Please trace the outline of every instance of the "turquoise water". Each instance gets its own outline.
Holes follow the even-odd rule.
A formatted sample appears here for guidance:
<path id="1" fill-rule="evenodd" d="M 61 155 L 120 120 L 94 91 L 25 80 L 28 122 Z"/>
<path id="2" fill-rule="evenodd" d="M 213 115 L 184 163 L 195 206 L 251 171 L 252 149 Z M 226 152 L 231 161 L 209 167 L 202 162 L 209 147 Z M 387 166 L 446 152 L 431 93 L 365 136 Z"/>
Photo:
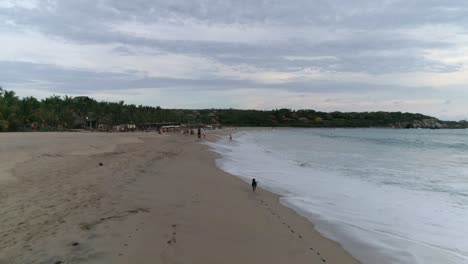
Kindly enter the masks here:
<path id="1" fill-rule="evenodd" d="M 223 156 L 217 164 L 225 170 L 248 180 L 254 177 L 260 179 L 260 185 L 283 196 L 282 203 L 293 208 L 316 224 L 318 230 L 326 236 L 337 241 L 347 250 L 364 263 L 468 263 L 468 130 L 440 130 L 354 129 L 288 129 L 238 133 L 233 142 L 223 140 L 211 146 Z"/>

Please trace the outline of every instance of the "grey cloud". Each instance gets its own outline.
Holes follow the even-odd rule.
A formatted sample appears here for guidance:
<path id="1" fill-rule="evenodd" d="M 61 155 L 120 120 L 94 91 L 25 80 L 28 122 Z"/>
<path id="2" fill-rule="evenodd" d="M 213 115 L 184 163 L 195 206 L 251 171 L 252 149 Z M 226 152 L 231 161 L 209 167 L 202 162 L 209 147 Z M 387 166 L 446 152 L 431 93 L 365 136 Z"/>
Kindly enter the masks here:
<path id="1" fill-rule="evenodd" d="M 463 0 L 424 0 L 402 1 L 386 1 L 364 0 L 351 1 L 345 0 L 325 0 L 286 2 L 282 0 L 267 0 L 261 1 L 239 0 L 171 1 L 159 0 L 140 0 L 132 1 L 118 0 L 92 1 L 86 0 L 84 1 L 58 1 L 53 5 L 56 10 L 68 12 L 72 15 L 87 16 L 94 14 L 102 15 L 92 20 L 96 20 L 102 17 L 116 19 L 134 19 L 146 22 L 153 21 L 158 21 L 162 19 L 182 20 L 186 18 L 213 23 L 277 24 L 296 25 L 310 24 L 332 26 L 361 27 L 387 27 L 407 25 L 419 25 L 427 23 L 467 23 L 466 12 L 468 8 L 468 3 Z"/>
<path id="2" fill-rule="evenodd" d="M 140 88 L 181 89 L 213 90 L 234 89 L 270 89 L 287 90 L 299 93 L 308 92 L 338 94 L 339 93 L 378 93 L 390 95 L 396 93 L 404 94 L 409 97 L 418 95 L 421 91 L 421 87 L 412 87 L 381 85 L 374 85 L 362 83 L 345 83 L 334 81 L 308 81 L 299 79 L 284 83 L 274 84 L 267 84 L 246 80 L 220 79 L 188 79 L 166 78 L 142 77 L 139 72 L 117 73 L 102 72 L 98 73 L 90 71 L 65 69 L 51 65 L 22 62 L 6 62 L 4 61 L 0 63 L 0 80 L 4 83 L 17 86 L 22 84 L 27 80 L 31 80 L 31 82 L 46 81 L 49 83 L 48 90 L 53 92 L 64 93 L 79 94 L 102 90 L 128 90 Z M 437 94 L 437 91 L 430 88 L 424 88 L 425 94 Z M 6 85 L 4 85 L 6 90 L 10 88 Z"/>
<path id="3" fill-rule="evenodd" d="M 111 51 L 114 52 L 115 54 L 122 55 L 135 55 L 135 52 L 128 48 L 124 46 L 119 46 L 115 48 Z"/>
<path id="4" fill-rule="evenodd" d="M 119 43 L 136 47 L 145 47 L 144 53 L 152 48 L 157 52 L 192 54 L 217 60 L 226 64 L 244 63 L 261 68 L 283 71 L 292 71 L 307 68 L 337 71 L 364 72 L 375 74 L 418 71 L 441 72 L 451 72 L 460 70 L 461 65 L 452 65 L 425 59 L 423 50 L 431 48 L 447 49 L 455 44 L 443 40 L 423 41 L 403 36 L 388 30 L 411 26 L 423 26 L 429 24 L 452 23 L 467 29 L 468 5 L 467 1 L 438 1 L 434 0 L 398 1 L 390 1 L 304 0 L 295 4 L 278 0 L 272 1 L 218 1 L 210 0 L 193 2 L 181 1 L 144 0 L 130 1 L 96 1 L 84 0 L 82 1 L 53 1 L 41 2 L 40 8 L 31 10 L 18 8 L 0 9 L 0 17 L 12 20 L 25 27 L 32 28 L 79 43 Z M 312 41 L 300 36 L 280 42 L 250 44 L 234 42 L 150 39 L 128 35 L 111 30 L 111 26 L 121 21 L 139 21 L 144 23 L 169 21 L 180 26 L 197 21 L 213 25 L 224 24 L 283 25 L 286 30 L 300 27 L 319 26 L 337 34 L 337 39 L 325 41 L 316 36 L 319 41 Z M 284 56 L 335 56 L 337 61 L 284 60 Z M 131 55 L 134 51 L 122 46 L 113 51 L 119 55 Z M 395 52 L 401 54 L 390 56 L 381 54 Z M 346 30 L 352 33 L 347 35 L 339 33 Z"/>
<path id="5" fill-rule="evenodd" d="M 133 1 L 119 0 L 101 0 L 95 1 L 83 0 L 81 1 L 42 1 L 39 9 L 32 10 L 17 8 L 5 9 L 0 13 L 14 18 L 18 22 L 31 25 L 44 26 L 52 32 L 66 30 L 77 33 L 82 28 L 94 29 L 92 26 L 100 28 L 117 21 L 140 21 L 146 23 L 150 22 L 171 21 L 182 26 L 189 21 L 198 21 L 210 24 L 282 25 L 291 26 L 322 26 L 332 31 L 340 28 L 373 30 L 380 29 L 392 29 L 411 26 L 420 26 L 430 24 L 455 24 L 464 28 L 468 28 L 468 2 L 461 0 L 447 0 L 380 1 L 370 0 L 349 1 L 345 0 L 304 0 L 291 3 L 280 0 L 267 0 L 261 1 L 239 0 L 172 1 L 160 0 L 137 0 Z"/>
<path id="6" fill-rule="evenodd" d="M 423 48 L 439 48 L 451 46 L 449 44 L 437 41 L 420 43 L 391 37 L 386 39 L 381 35 L 382 47 L 373 41 L 366 42 L 363 40 L 329 41 L 318 45 L 305 40 L 299 41 L 298 40 L 288 43 L 260 44 L 230 43 L 207 41 L 182 41 L 168 40 L 130 39 L 129 43 L 151 47 L 171 53 L 188 54 L 211 58 L 226 64 L 246 64 L 265 69 L 281 71 L 294 71 L 307 68 L 331 71 L 364 72 L 376 74 L 418 71 L 441 72 L 452 72 L 460 70 L 461 66 L 456 64 L 446 64 L 436 61 L 425 59 L 423 55 L 416 47 Z M 306 57 L 335 57 L 337 60 L 323 59 L 317 59 L 311 60 L 298 58 L 294 60 L 284 59 L 289 56 Z M 387 51 L 391 52 L 396 51 L 400 52 L 405 49 L 410 51 L 404 55 L 387 55 L 378 53 Z"/>
<path id="7" fill-rule="evenodd" d="M 45 7 L 68 13 L 72 16 L 89 17 L 93 15 L 101 15 L 91 20 L 98 20 L 103 17 L 107 19 L 133 19 L 146 22 L 170 19 L 177 21 L 182 21 L 186 18 L 213 23 L 242 23 L 249 24 L 253 23 L 262 24 L 266 23 L 277 24 L 292 24 L 296 25 L 311 24 L 331 26 L 335 25 L 351 27 L 366 27 L 381 26 L 388 27 L 406 25 L 420 25 L 428 22 L 445 23 L 466 23 L 466 12 L 468 8 L 468 3 L 463 0 L 424 0 L 402 1 L 386 1 L 364 0 L 351 1 L 345 0 L 324 0 L 287 2 L 280 0 L 267 0 L 261 1 L 239 0 L 171 1 L 159 0 L 136 0 L 132 1 L 118 0 L 106 0 L 96 1 L 85 0 L 81 1 L 56 1 Z"/>

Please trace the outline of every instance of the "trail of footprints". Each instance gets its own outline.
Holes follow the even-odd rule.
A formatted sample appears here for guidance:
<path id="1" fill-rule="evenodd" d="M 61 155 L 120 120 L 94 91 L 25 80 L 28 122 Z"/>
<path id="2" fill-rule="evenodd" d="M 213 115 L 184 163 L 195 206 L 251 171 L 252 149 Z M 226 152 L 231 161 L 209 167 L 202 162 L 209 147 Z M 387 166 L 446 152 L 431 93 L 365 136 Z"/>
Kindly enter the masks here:
<path id="1" fill-rule="evenodd" d="M 142 208 L 134 208 L 136 209 L 129 210 L 106 217 L 103 217 L 93 222 L 89 223 L 80 223 L 79 225 L 81 230 L 87 231 L 92 230 L 96 226 L 106 221 L 127 217 L 133 214 L 142 213 L 148 213 L 150 209 Z M 76 241 L 72 241 L 67 245 L 78 254 L 82 248 L 87 246 L 81 243 Z M 58 256 L 51 256 L 52 261 L 50 263 L 57 264 L 61 264 L 70 263 L 69 261 L 60 259 Z M 123 253 L 119 252 L 117 256 L 123 256 Z M 123 246 L 128 247 L 128 243 L 124 243 Z M 128 235 L 127 238 L 132 238 L 132 235 Z M 136 227 L 135 231 L 139 231 L 140 229 Z M 175 228 L 173 224 L 174 230 L 173 235 L 175 235 Z M 175 244 L 175 236 L 172 238 Z M 42 263 L 49 263 L 48 260 Z M 139 223 L 144 225 L 144 222 Z"/>
<path id="2" fill-rule="evenodd" d="M 169 239 L 165 242 L 167 243 L 167 247 L 160 253 L 161 263 L 179 263 L 176 260 L 175 248 L 174 247 L 177 241 L 176 234 L 177 236 L 177 224 L 172 224 L 170 227 L 170 232 Z"/>
<path id="3" fill-rule="evenodd" d="M 177 242 L 176 237 L 177 232 L 176 231 L 177 225 L 175 224 L 173 224 L 171 225 L 172 229 L 171 237 L 167 242 L 167 244 L 175 244 Z"/>
<path id="4" fill-rule="evenodd" d="M 272 209 L 267 202 L 261 199 L 260 202 L 271 214 L 279 220 L 281 221 L 282 225 L 283 225 L 288 228 L 290 232 L 294 235 L 296 235 L 299 239 L 303 239 L 302 235 L 301 235 L 298 233 L 289 225 L 284 221 L 280 218 L 282 217 Z M 321 256 L 320 252 L 319 252 L 313 249 L 315 248 L 310 247 L 309 250 L 316 253 L 316 255 L 320 257 L 320 258 L 323 263 L 327 263 L 327 261 L 322 257 Z"/>

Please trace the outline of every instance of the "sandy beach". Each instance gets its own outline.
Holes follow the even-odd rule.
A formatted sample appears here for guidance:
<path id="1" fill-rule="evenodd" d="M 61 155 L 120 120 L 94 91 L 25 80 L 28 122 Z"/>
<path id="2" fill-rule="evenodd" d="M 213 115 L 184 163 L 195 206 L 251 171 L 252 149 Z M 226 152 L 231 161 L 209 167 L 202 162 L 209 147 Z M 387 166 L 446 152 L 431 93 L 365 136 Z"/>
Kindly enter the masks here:
<path id="1" fill-rule="evenodd" d="M 216 167 L 215 163 L 216 155 L 194 137 L 176 134 L 132 133 L 8 133 L 0 135 L 0 264 L 23 263 L 220 263 L 325 263 L 347 264 L 358 263 L 336 243 L 321 236 L 306 219 L 278 203 L 278 196 L 261 189 L 254 193 L 248 184 Z M 223 135 L 223 131 L 208 133 L 208 139 L 214 139 Z"/>

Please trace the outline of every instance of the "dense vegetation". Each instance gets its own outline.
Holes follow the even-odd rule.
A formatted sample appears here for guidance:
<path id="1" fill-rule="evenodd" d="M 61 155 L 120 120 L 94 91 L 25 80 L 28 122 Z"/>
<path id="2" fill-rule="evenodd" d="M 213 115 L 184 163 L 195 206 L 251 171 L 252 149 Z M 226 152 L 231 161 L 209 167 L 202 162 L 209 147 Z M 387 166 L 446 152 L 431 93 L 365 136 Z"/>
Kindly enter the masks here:
<path id="1" fill-rule="evenodd" d="M 179 109 L 163 109 L 159 107 L 139 106 L 126 104 L 122 101 L 118 102 L 99 102 L 87 97 L 66 97 L 52 96 L 40 101 L 33 97 L 18 98 L 13 91 L 7 91 L 0 88 L 0 131 L 27 131 L 36 130 L 43 131 L 77 129 L 91 126 L 95 127 L 99 124 L 105 124 L 109 127 L 113 125 L 168 122 L 216 124 L 231 126 L 263 126 L 326 127 L 437 127 L 466 127 L 466 122 L 443 122 L 431 117 L 420 114 L 393 112 L 353 112 L 349 113 L 335 112 L 329 113 L 310 110 L 299 110 L 281 109 L 268 111 L 223 109 L 185 110 Z"/>

